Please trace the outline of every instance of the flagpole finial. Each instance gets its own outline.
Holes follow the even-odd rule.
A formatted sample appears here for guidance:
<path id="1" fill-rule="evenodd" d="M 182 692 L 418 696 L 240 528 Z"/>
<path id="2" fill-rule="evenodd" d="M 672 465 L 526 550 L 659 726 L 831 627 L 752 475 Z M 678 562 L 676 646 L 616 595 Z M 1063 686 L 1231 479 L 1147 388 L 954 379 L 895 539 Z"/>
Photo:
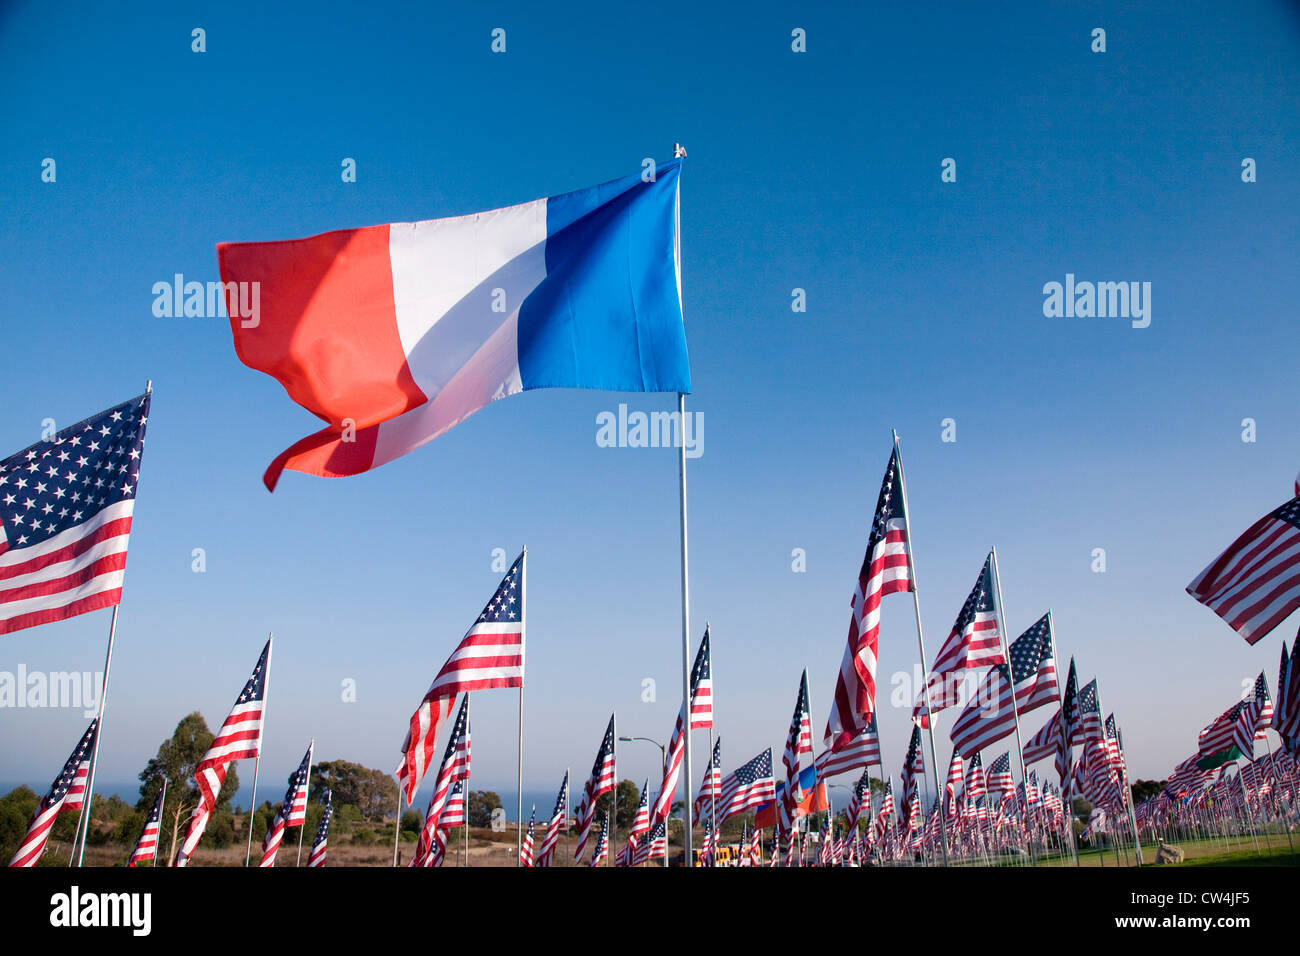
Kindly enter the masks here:
<path id="1" fill-rule="evenodd" d="M 148 378 L 146 385 L 146 394 L 151 394 L 152 390 L 152 380 Z"/>
<path id="2" fill-rule="evenodd" d="M 684 158 L 687 156 L 687 152 L 684 146 L 679 142 L 675 142 L 673 147 L 674 151 L 674 158 Z"/>

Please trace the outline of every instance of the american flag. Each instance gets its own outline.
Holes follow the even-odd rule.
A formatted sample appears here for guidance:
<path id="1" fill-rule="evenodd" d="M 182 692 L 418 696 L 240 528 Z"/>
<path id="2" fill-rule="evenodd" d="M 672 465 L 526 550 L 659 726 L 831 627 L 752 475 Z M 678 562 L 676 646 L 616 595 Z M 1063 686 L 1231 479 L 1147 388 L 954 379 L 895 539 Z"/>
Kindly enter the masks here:
<path id="1" fill-rule="evenodd" d="M 269 638 L 256 665 L 217 735 L 196 767 L 194 776 L 199 792 L 199 800 L 192 813 L 185 838 L 178 852 L 177 866 L 185 866 L 199 843 L 224 782 L 230 764 L 241 759 L 255 758 L 259 755 L 271 642 Z"/>
<path id="2" fill-rule="evenodd" d="M 1110 754 L 1102 738 L 1094 737 L 1087 742 L 1082 759 L 1085 766 L 1082 774 L 1084 796 L 1092 805 L 1107 808 L 1115 808 L 1120 802 L 1120 789 L 1115 768 L 1111 760 Z"/>
<path id="3" fill-rule="evenodd" d="M 715 849 L 715 835 L 708 819 L 703 821 L 703 839 L 698 858 L 698 866 L 710 866 L 714 865 Z"/>
<path id="4" fill-rule="evenodd" d="M 963 788 L 963 768 L 962 755 L 958 751 L 954 750 L 947 775 L 944 794 L 946 815 L 951 819 L 957 816 Z"/>
<path id="5" fill-rule="evenodd" d="M 128 543 L 151 396 L 148 392 L 67 428 L 0 462 L 0 635 L 120 604 Z"/>
<path id="6" fill-rule="evenodd" d="M 690 728 L 696 727 L 696 704 L 701 686 L 708 685 L 711 693 L 711 675 L 707 637 L 699 647 L 690 673 L 690 692 L 689 701 L 684 701 L 666 750 L 666 760 L 662 784 L 650 817 L 654 822 L 666 821 L 670 814 L 684 758 L 688 735 L 682 731 L 689 711 Z M 707 722 L 698 726 L 712 727 L 712 706 L 710 695 L 707 713 Z"/>
<path id="7" fill-rule="evenodd" d="M 447 718 L 458 694 L 497 688 L 522 688 L 524 681 L 524 600 L 526 551 L 518 557 L 481 613 L 437 675 L 410 721 L 407 736 L 402 748 L 404 759 L 395 772 L 403 788 L 407 804 L 411 802 L 432 760 L 441 723 Z"/>
<path id="8" fill-rule="evenodd" d="M 569 775 L 566 771 L 557 796 L 553 812 L 547 825 L 547 829 L 536 859 L 535 866 L 543 868 L 551 867 L 558 840 L 565 827 L 568 811 Z"/>
<path id="9" fill-rule="evenodd" d="M 1071 746 L 1085 743 L 1089 739 L 1102 736 L 1102 727 L 1097 682 L 1094 678 L 1078 692 L 1073 706 L 1065 711 L 1070 720 L 1070 733 L 1069 742 Z M 1069 703 L 1069 688 L 1067 684 L 1065 704 Z"/>
<path id="10" fill-rule="evenodd" d="M 454 779 L 461 781 L 468 781 L 471 774 L 471 760 L 472 756 L 471 735 L 471 723 L 468 715 L 469 695 L 467 692 L 461 705 L 465 712 L 465 717 L 463 725 L 463 732 L 456 737 L 456 751 L 453 763 L 452 772 Z"/>
<path id="11" fill-rule="evenodd" d="M 38 804 L 23 841 L 9 862 L 9 867 L 34 867 L 39 859 L 55 822 L 60 813 L 82 809 L 87 780 L 99 723 L 96 717 L 91 723 L 47 793 Z"/>
<path id="12" fill-rule="evenodd" d="M 291 776 L 283 801 L 271 821 L 264 839 L 263 852 L 258 867 L 272 867 L 286 828 L 290 826 L 301 826 L 305 824 L 308 789 L 308 781 L 314 744 L 313 740 L 304 756 L 299 766 Z"/>
<path id="13" fill-rule="evenodd" d="M 758 828 L 754 828 L 750 835 L 748 849 L 748 863 L 752 866 L 760 866 L 762 862 L 762 850 L 761 833 Z"/>
<path id="14" fill-rule="evenodd" d="M 615 717 L 612 716 L 595 759 L 590 777 L 584 787 L 584 791 L 575 815 L 576 845 L 574 857 L 575 861 L 582 857 L 595 814 L 597 800 L 604 794 L 614 789 L 616 774 L 616 748 Z"/>
<path id="15" fill-rule="evenodd" d="M 913 800 L 918 791 L 917 777 L 924 775 L 925 769 L 920 727 L 914 724 L 902 771 L 902 799 L 901 816 L 904 824 L 910 824 Z"/>
<path id="16" fill-rule="evenodd" d="M 950 736 L 959 751 L 966 757 L 994 743 L 1015 730 L 1016 716 L 1060 699 L 1049 614 L 1040 619 L 1009 646 L 1010 664 L 999 664 L 986 676 L 974 698 L 957 718 Z"/>
<path id="17" fill-rule="evenodd" d="M 1300 497 L 1296 497 L 1259 520 L 1249 528 L 1186 587 L 1187 592 L 1222 618 L 1250 644 L 1256 643 L 1300 606 Z"/>
<path id="18" fill-rule="evenodd" d="M 837 752 L 827 749 L 814 759 L 818 779 L 825 779 L 871 766 L 880 766 L 881 762 L 880 743 L 875 713 L 869 717 L 867 726 L 843 748 Z"/>
<path id="19" fill-rule="evenodd" d="M 707 811 L 712 803 L 717 800 L 720 793 L 721 783 L 721 737 L 715 740 L 709 765 L 706 770 L 703 783 L 694 803 L 694 815 L 699 818 Z"/>
<path id="20" fill-rule="evenodd" d="M 1127 798 L 1131 795 L 1125 785 L 1127 778 L 1126 758 L 1124 752 L 1122 734 L 1118 726 L 1113 712 L 1107 719 L 1105 725 L 1105 743 L 1120 789 L 1120 808 L 1127 807 Z"/>
<path id="21" fill-rule="evenodd" d="M 722 779 L 716 814 L 717 820 L 720 826 L 733 816 L 775 800 L 776 792 L 771 749 L 769 748 Z"/>
<path id="22" fill-rule="evenodd" d="M 870 791 L 870 783 L 869 772 L 865 770 L 852 788 L 846 811 L 846 826 L 849 831 L 856 833 L 861 813 L 864 798 Z M 868 813 L 870 809 L 868 804 Z"/>
<path id="23" fill-rule="evenodd" d="M 885 595 L 912 590 L 913 585 L 908 552 L 908 535 L 900 457 L 896 443 L 883 480 L 856 589 L 851 600 L 852 611 L 847 640 L 824 740 L 825 745 L 836 751 L 845 747 L 865 728 L 867 719 L 875 712 L 876 678 L 881 602 Z"/>
<path id="24" fill-rule="evenodd" d="M 1071 766 L 1073 759 L 1073 743 L 1074 727 L 1079 723 L 1077 677 L 1075 662 L 1072 656 L 1070 662 L 1066 684 L 1059 713 L 1059 732 L 1057 738 L 1057 749 L 1054 763 L 1063 791 L 1063 798 L 1069 799 L 1068 781 L 1071 775 Z"/>
<path id="25" fill-rule="evenodd" d="M 979 753 L 975 753 L 970 759 L 970 763 L 967 769 L 965 791 L 967 799 L 973 801 L 987 794 L 988 790 L 982 765 L 982 761 Z"/>
<path id="26" fill-rule="evenodd" d="M 140 864 L 154 860 L 156 852 L 166 792 L 166 783 L 165 778 L 157 796 L 146 818 L 142 832 L 135 845 L 127 863 L 127 867 L 134 867 Z"/>
<path id="27" fill-rule="evenodd" d="M 607 810 L 601 814 L 601 823 L 589 865 L 594 868 L 606 862 L 608 858 L 608 848 L 610 815 Z"/>
<path id="28" fill-rule="evenodd" d="M 896 810 L 892 785 L 892 779 L 886 781 L 884 793 L 880 808 L 877 813 L 873 833 L 876 843 L 882 842 L 888 831 L 889 824 Z"/>
<path id="29" fill-rule="evenodd" d="M 1278 682 L 1278 698 L 1275 706 L 1274 727 L 1280 735 L 1288 751 L 1295 752 L 1300 746 L 1300 666 L 1300 662 L 1294 661 L 1294 653 L 1292 660 L 1288 661 L 1286 644 L 1282 648 Z M 1293 652 L 1297 650 L 1297 643 L 1293 643 L 1292 648 Z M 1300 632 L 1296 637 L 1300 640 Z"/>
<path id="30" fill-rule="evenodd" d="M 1198 736 L 1198 751 L 1204 757 L 1226 750 L 1234 745 L 1236 737 L 1236 726 L 1239 717 L 1247 702 L 1242 700 L 1236 702 L 1202 730 Z"/>
<path id="31" fill-rule="evenodd" d="M 992 556 L 990 552 L 973 587 L 963 605 L 949 635 L 940 649 L 930 673 L 927 694 L 919 695 L 912 717 L 924 728 L 928 723 L 926 700 L 928 695 L 928 713 L 934 713 L 958 703 L 959 680 L 953 679 L 963 672 L 1005 662 L 1001 644 L 1001 633 L 995 607 L 992 573 Z"/>
<path id="32" fill-rule="evenodd" d="M 1233 729 L 1233 740 L 1245 759 L 1254 761 L 1254 742 L 1265 736 L 1265 731 L 1271 724 L 1273 709 L 1269 699 L 1269 691 L 1265 675 L 1262 671 L 1256 681 L 1250 696 L 1243 704 Z"/>
<path id="33" fill-rule="evenodd" d="M 649 808 L 648 778 L 642 787 L 639 803 L 630 828 L 626 853 L 629 857 L 643 835 L 649 832 L 651 824 L 651 818 Z"/>
<path id="34" fill-rule="evenodd" d="M 466 813 L 464 781 L 458 779 L 453 785 L 438 820 L 438 830 L 445 832 L 454 827 L 464 826 L 466 822 Z"/>
<path id="35" fill-rule="evenodd" d="M 638 844 L 632 854 L 631 862 L 634 867 L 658 859 L 664 859 L 667 851 L 666 825 L 664 821 L 657 822 Z"/>
<path id="36" fill-rule="evenodd" d="M 800 782 L 800 758 L 802 753 L 812 753 L 808 699 L 807 676 L 806 669 L 802 675 L 795 707 L 783 756 L 783 762 L 786 772 L 786 784 L 781 808 L 780 819 L 782 829 L 788 829 L 794 819 L 796 808 L 803 799 L 804 794 Z"/>
<path id="37" fill-rule="evenodd" d="M 326 790 L 324 810 L 309 854 L 308 867 L 321 867 L 326 863 L 328 837 L 332 813 L 332 791 Z"/>
<path id="38" fill-rule="evenodd" d="M 535 835 L 535 804 L 531 811 L 529 824 L 522 841 L 519 858 L 519 864 L 523 867 L 532 867 Z"/>
<path id="39" fill-rule="evenodd" d="M 409 865 L 415 867 L 429 867 L 440 863 L 440 853 L 435 847 L 439 829 L 443 829 L 440 819 L 454 783 L 468 780 L 467 768 L 460 758 L 464 751 L 460 744 L 468 731 L 468 695 L 464 696 L 453 726 L 435 782 L 416 850 Z"/>
<path id="40" fill-rule="evenodd" d="M 696 656 L 691 679 L 692 688 L 690 729 L 709 729 L 713 727 L 713 705 L 710 645 L 710 629 L 706 623 L 706 629 Z"/>
<path id="41" fill-rule="evenodd" d="M 1060 746 L 1062 715 L 1062 710 L 1058 709 L 1047 722 L 1024 744 L 1023 759 L 1027 765 L 1057 754 Z"/>

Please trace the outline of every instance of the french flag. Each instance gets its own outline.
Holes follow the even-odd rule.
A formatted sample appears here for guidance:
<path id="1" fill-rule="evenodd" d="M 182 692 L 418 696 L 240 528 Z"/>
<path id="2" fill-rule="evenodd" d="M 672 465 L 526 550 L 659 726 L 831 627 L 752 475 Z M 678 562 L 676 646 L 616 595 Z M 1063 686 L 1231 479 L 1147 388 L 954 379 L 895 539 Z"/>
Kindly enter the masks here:
<path id="1" fill-rule="evenodd" d="M 659 165 L 652 179 L 636 174 L 592 188 L 467 216 L 342 230 L 298 240 L 219 244 L 217 250 L 236 350 L 242 362 L 279 380 L 293 400 L 326 422 L 327 427 L 295 443 L 270 463 L 263 480 L 272 491 L 284 469 L 330 477 L 358 474 L 400 457 L 443 434 L 492 401 L 530 389 L 560 387 L 642 392 L 691 392 L 682 313 L 678 237 L 678 193 L 681 159 Z M 231 300 L 242 283 L 259 283 L 260 310 L 242 317 Z"/>

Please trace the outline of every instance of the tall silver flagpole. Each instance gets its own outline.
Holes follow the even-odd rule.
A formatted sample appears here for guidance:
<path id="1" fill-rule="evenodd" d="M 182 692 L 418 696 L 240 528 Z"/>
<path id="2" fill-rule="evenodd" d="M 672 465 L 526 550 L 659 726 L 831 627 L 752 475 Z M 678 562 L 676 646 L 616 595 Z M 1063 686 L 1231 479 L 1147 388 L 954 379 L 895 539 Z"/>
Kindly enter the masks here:
<path id="1" fill-rule="evenodd" d="M 314 759 L 314 737 L 309 744 L 308 767 L 308 771 L 306 780 L 304 784 L 307 797 L 309 797 L 311 772 Z M 303 845 L 303 839 L 306 827 L 306 823 L 304 818 L 304 822 L 299 826 L 300 833 L 296 866 L 301 866 L 301 853 Z M 400 808 L 399 806 L 398 819 L 398 825 L 400 829 Z M 304 797 L 304 810 L 308 801 Z"/>
<path id="2" fill-rule="evenodd" d="M 936 797 L 941 792 L 938 774 L 937 751 L 935 747 L 933 727 L 933 716 L 930 712 L 929 675 L 919 604 L 919 595 L 913 550 L 906 482 L 897 432 L 893 429 L 894 453 L 899 472 L 899 480 L 907 526 L 907 532 L 904 543 L 911 579 L 918 644 L 921 662 L 923 680 L 922 691 L 925 696 L 925 713 L 927 734 L 930 746 L 930 762 L 936 785 Z M 949 865 L 947 830 L 945 814 L 940 813 L 940 831 L 944 865 Z"/>
<path id="3" fill-rule="evenodd" d="M 999 626 L 1009 685 L 1018 756 L 1022 771 L 1022 782 L 1024 787 L 1026 824 L 1028 823 L 1029 805 L 1028 774 L 1024 760 L 1023 745 L 1018 717 L 1018 706 L 1016 700 L 1016 688 L 1014 671 L 1009 648 L 1008 629 L 1001 589 L 1000 574 L 996 546 L 992 546 L 991 553 Z M 1025 829 L 1026 842 L 1032 864 L 1036 865 L 1033 852 L 1033 845 L 1027 825 Z"/>
<path id="4" fill-rule="evenodd" d="M 691 738 L 689 724 L 690 699 L 689 612 L 689 590 L 687 522 L 685 409 L 684 394 L 679 392 L 678 399 L 680 519 L 682 600 L 683 696 L 687 719 L 683 732 L 685 736 L 684 764 L 688 795 L 685 804 L 684 866 L 693 867 L 692 850 L 693 809 L 689 795 L 689 781 L 693 780 Z M 679 177 L 675 203 L 674 226 L 674 255 L 678 283 L 679 303 L 681 298 L 680 181 Z M 678 143 L 674 143 L 674 158 L 685 158 L 686 150 Z"/>
<path id="5" fill-rule="evenodd" d="M 89 827 L 93 800 L 99 743 L 102 736 L 103 717 L 109 686 L 109 678 L 118 610 L 118 605 L 114 604 L 112 610 L 104 676 L 102 684 L 96 730 L 82 811 L 78 823 L 78 830 L 80 841 L 78 850 L 77 835 L 74 834 L 74 850 L 76 850 L 76 865 L 80 868 L 84 856 L 85 842 Z M 150 396 L 152 391 L 152 382 L 150 378 L 146 383 L 146 396 Z"/>
<path id="6" fill-rule="evenodd" d="M 268 640 L 266 673 L 264 674 L 262 715 L 259 721 L 258 750 L 255 760 L 255 770 L 252 796 L 249 812 L 249 826 L 246 851 L 246 859 L 245 866 L 248 867 L 251 859 L 251 844 L 256 807 L 256 799 L 265 721 L 265 717 L 269 695 L 269 674 L 271 663 L 273 634 L 268 633 Z"/>
<path id="7" fill-rule="evenodd" d="M 398 864 L 399 843 L 400 835 L 400 829 L 403 807 L 403 792 L 400 778 L 397 782 L 397 824 L 395 830 L 393 864 L 395 868 Z"/>
<path id="8" fill-rule="evenodd" d="M 618 791 L 619 783 L 617 767 L 617 743 L 618 739 L 616 709 L 612 715 L 613 729 L 614 733 L 611 746 L 614 754 L 614 762 L 613 785 L 611 807 L 609 814 L 610 830 L 609 840 L 607 844 L 607 867 L 614 867 L 614 853 L 608 851 L 609 846 L 616 845 L 617 830 L 616 825 L 616 815 L 618 800 Z"/>
<path id="9" fill-rule="evenodd" d="M 685 735 L 686 751 L 686 780 L 693 780 L 690 759 L 690 576 L 686 555 L 686 397 L 680 391 L 677 395 L 677 426 L 681 439 L 678 472 L 680 477 L 681 499 L 681 698 L 686 714 L 686 722 L 681 732 Z M 690 803 L 690 783 L 686 787 L 686 798 L 684 811 L 686 815 L 685 866 L 694 866 L 692 855 L 692 828 L 694 824 L 694 809 Z"/>
<path id="10" fill-rule="evenodd" d="M 522 781 L 524 692 L 523 677 L 525 669 L 526 641 L 526 563 L 527 547 L 523 546 L 520 573 L 521 667 L 521 682 L 519 688 L 519 709 L 517 767 L 517 843 L 516 862 L 517 868 L 522 866 L 521 858 L 522 844 Z"/>
<path id="11" fill-rule="evenodd" d="M 93 745 L 86 792 L 74 842 L 76 850 L 76 866 L 81 867 L 84 854 L 85 843 L 89 828 L 99 745 L 102 736 L 103 716 L 109 685 L 109 678 L 118 610 L 118 606 L 114 605 L 112 610 L 104 676 L 101 691 L 96 728 L 95 740 Z"/>

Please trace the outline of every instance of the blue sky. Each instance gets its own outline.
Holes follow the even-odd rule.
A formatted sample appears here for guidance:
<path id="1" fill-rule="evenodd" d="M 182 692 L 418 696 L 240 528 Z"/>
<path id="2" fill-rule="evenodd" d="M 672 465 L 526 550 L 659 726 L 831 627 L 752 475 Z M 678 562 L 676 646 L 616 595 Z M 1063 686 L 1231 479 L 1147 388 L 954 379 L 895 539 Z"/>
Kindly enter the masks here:
<path id="1" fill-rule="evenodd" d="M 463 214 L 604 182 L 687 145 L 682 184 L 683 299 L 705 454 L 689 465 L 693 643 L 712 621 L 718 721 L 727 769 L 784 739 L 801 667 L 809 667 L 816 729 L 824 725 L 872 507 L 895 427 L 903 438 L 923 615 L 931 654 L 941 644 L 990 544 L 998 544 L 1012 632 L 1053 608 L 1062 656 L 1074 654 L 1124 728 L 1134 776 L 1163 776 L 1194 747 L 1196 731 L 1276 659 L 1294 618 L 1252 649 L 1182 589 L 1246 525 L 1287 497 L 1300 459 L 1294 376 L 1298 233 L 1300 17 L 1289 4 L 1021 4 L 996 11 L 960 3 L 893 9 L 827 3 L 811 13 L 772 3 L 714 9 L 547 5 L 139 4 L 109 11 L 12 2 L 0 14 L 0 197 L 6 350 L 0 447 L 6 455 L 38 439 L 43 418 L 65 425 L 154 385 L 155 393 L 104 734 L 100 780 L 128 783 L 187 711 L 221 722 L 269 631 L 276 632 L 264 766 L 272 799 L 313 735 L 320 755 L 393 768 L 411 709 L 496 584 L 491 551 L 530 546 L 526 789 L 552 792 L 567 765 L 582 779 L 612 708 L 625 732 L 665 739 L 681 700 L 676 459 L 673 450 L 597 448 L 595 417 L 602 410 L 671 408 L 672 396 L 546 391 L 498 403 L 413 455 L 361 477 L 327 481 L 290 473 L 270 496 L 259 479 L 272 456 L 317 426 L 274 382 L 237 362 L 225 319 L 153 317 L 154 282 L 216 279 L 216 242 L 301 237 L 334 228 Z M 80 710 L 0 712 L 0 782 L 46 783 L 85 726 Z M 100 670 L 107 611 L 0 640 L 0 670 Z M 1152 323 L 1043 317 L 1043 284 L 1066 277 L 1152 282 Z M 476 785 L 513 787 L 515 695 L 490 691 L 473 701 Z M 881 680 L 917 664 L 910 600 L 887 602 L 881 642 Z M 887 708 L 881 719 L 887 769 L 896 774 L 907 741 L 906 712 Z M 619 769 L 640 782 L 659 760 L 650 746 L 627 747 Z M 340 182 L 342 158 L 357 159 L 357 183 Z M 940 183 L 943 158 L 957 159 L 957 183 Z M 1107 29 L 1107 52 L 1090 52 L 1092 28 Z M 206 29 L 207 53 L 190 52 L 192 28 Z M 504 55 L 488 49 L 494 27 L 508 31 Z M 1258 182 L 1241 182 L 1242 158 L 1257 160 Z M 791 549 L 806 549 L 807 573 L 791 572 Z M 191 573 L 192 549 L 206 549 L 207 573 Z M 807 53 L 790 51 L 793 28 L 807 30 Z M 806 289 L 807 312 L 791 312 L 791 289 Z M 957 442 L 940 442 L 942 419 L 956 419 Z M 57 182 L 41 182 L 43 158 L 57 160 Z M 1107 573 L 1089 569 L 1096 547 L 1107 549 Z M 657 701 L 642 703 L 642 679 L 657 680 Z M 1245 417 L 1257 421 L 1258 441 L 1240 440 Z"/>

